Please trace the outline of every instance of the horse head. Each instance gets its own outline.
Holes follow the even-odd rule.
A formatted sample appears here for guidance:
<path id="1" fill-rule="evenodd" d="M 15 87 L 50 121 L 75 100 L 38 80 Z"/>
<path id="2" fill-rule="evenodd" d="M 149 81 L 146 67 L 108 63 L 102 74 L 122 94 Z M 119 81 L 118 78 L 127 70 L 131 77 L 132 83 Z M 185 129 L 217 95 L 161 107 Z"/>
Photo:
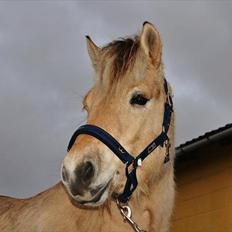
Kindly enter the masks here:
<path id="1" fill-rule="evenodd" d="M 109 133 L 127 149 L 127 151 L 135 157 L 156 137 L 162 132 L 162 128 L 165 102 L 167 97 L 164 87 L 164 73 L 162 59 L 162 44 L 159 32 L 151 23 L 145 22 L 140 34 L 132 38 L 128 38 L 116 40 L 100 48 L 87 36 L 87 42 L 88 52 L 95 71 L 95 82 L 93 86 L 85 96 L 83 102 L 83 106 L 87 113 L 87 123 L 95 125 L 103 129 Z M 81 134 L 75 140 L 71 148 L 68 152 L 63 162 L 62 169 L 62 180 L 70 196 L 82 205 L 95 206 L 103 204 L 113 193 L 118 194 L 122 192 L 126 181 L 125 171 L 125 167 L 115 154 L 104 144 L 94 137 L 86 134 Z M 164 147 L 160 146 L 156 150 L 152 151 L 153 155 L 149 156 L 137 170 L 138 187 L 136 191 L 136 195 L 149 195 L 152 186 L 157 178 L 160 178 L 170 164 L 164 165 L 165 151 Z M 169 132 L 169 137 L 173 138 L 173 129 L 171 125 Z M 168 91 L 172 92 L 169 84 Z M 172 155 L 169 159 L 173 160 Z"/>

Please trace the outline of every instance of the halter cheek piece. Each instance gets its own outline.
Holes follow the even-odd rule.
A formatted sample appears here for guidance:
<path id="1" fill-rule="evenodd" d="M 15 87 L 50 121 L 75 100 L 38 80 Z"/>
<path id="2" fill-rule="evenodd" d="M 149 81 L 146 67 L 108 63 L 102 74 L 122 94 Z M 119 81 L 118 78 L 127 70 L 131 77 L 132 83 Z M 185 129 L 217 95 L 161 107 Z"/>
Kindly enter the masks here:
<path id="1" fill-rule="evenodd" d="M 136 173 L 137 167 L 141 165 L 142 161 L 152 152 L 159 146 L 163 147 L 166 141 L 169 141 L 168 135 L 167 135 L 171 119 L 171 115 L 173 111 L 173 105 L 172 98 L 168 91 L 168 85 L 166 80 L 164 77 L 164 90 L 166 94 L 166 101 L 164 105 L 164 111 L 162 128 L 163 128 L 161 133 L 135 158 L 130 154 L 126 150 L 122 145 L 107 132 L 101 128 L 94 125 L 90 125 L 88 124 L 80 126 L 73 134 L 70 141 L 68 145 L 67 151 L 69 151 L 73 145 L 77 137 L 81 134 L 87 134 L 92 136 L 96 138 L 105 144 L 126 166 L 125 170 L 127 179 L 123 192 L 116 197 L 119 202 L 125 203 L 129 200 L 133 192 L 136 188 L 138 184 Z M 165 163 L 169 161 L 169 152 L 167 152 L 165 157 L 164 162 Z M 132 165 L 131 169 L 129 167 Z"/>

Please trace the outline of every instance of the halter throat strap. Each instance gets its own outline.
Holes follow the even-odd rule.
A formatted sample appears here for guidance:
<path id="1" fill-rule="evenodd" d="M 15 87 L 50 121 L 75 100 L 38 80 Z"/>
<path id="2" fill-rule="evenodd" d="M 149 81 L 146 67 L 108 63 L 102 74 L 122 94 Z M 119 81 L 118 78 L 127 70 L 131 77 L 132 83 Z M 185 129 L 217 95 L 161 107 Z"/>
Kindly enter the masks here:
<path id="1" fill-rule="evenodd" d="M 137 167 L 141 165 L 142 161 L 158 147 L 160 146 L 163 147 L 165 142 L 169 140 L 168 136 L 168 132 L 171 120 L 171 116 L 173 111 L 173 105 L 172 98 L 168 90 L 168 85 L 166 80 L 164 77 L 164 90 L 166 94 L 166 101 L 164 105 L 164 111 L 162 128 L 162 132 L 135 158 L 111 135 L 103 129 L 94 125 L 87 124 L 81 126 L 74 132 L 68 145 L 67 151 L 69 152 L 75 142 L 76 138 L 81 134 L 87 134 L 96 138 L 102 142 L 126 165 L 125 172 L 127 178 L 125 186 L 123 192 L 117 196 L 118 202 L 126 203 L 130 198 L 132 194 L 136 188 L 138 184 L 136 173 Z M 165 163 L 169 161 L 169 153 L 167 153 L 164 162 Z"/>

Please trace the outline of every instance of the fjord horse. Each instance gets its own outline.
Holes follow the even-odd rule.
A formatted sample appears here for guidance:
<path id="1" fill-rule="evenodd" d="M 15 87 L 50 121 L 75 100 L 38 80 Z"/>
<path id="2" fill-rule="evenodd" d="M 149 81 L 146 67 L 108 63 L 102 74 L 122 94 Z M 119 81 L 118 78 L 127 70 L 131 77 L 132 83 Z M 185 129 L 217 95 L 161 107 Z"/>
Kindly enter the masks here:
<path id="1" fill-rule="evenodd" d="M 159 32 L 151 23 L 145 22 L 140 34 L 134 37 L 116 40 L 100 48 L 87 36 L 87 47 L 95 72 L 95 84 L 86 95 L 83 101 L 84 108 L 87 112 L 87 124 L 95 125 L 112 135 L 135 158 L 147 145 L 161 134 L 165 134 L 165 142 L 168 138 L 168 146 L 164 145 L 164 140 L 158 145 L 153 142 L 149 148 L 149 155 L 144 159 L 136 160 L 137 164 L 132 163 L 136 169 L 137 187 L 125 205 L 119 203 L 114 200 L 118 195 L 123 192 L 126 181 L 125 166 L 109 147 L 94 136 L 82 134 L 74 138 L 62 165 L 62 182 L 39 194 L 29 199 L 16 199 L 4 196 L 0 197 L 0 231 L 34 232 L 90 232 L 94 231 L 111 232 L 144 231 L 165 232 L 169 231 L 170 218 L 172 213 L 175 193 L 173 168 L 174 158 L 174 111 L 171 115 L 170 122 L 165 133 L 163 131 L 165 108 L 167 96 L 172 94 L 171 88 L 164 78 L 164 70 L 162 60 L 162 44 Z M 141 229 L 132 225 L 131 218 Z M 128 218 L 122 217 L 123 212 Z M 168 155 L 168 162 L 164 162 Z M 133 214 L 129 215 L 130 208 Z M 125 153 L 121 148 L 120 153 Z"/>

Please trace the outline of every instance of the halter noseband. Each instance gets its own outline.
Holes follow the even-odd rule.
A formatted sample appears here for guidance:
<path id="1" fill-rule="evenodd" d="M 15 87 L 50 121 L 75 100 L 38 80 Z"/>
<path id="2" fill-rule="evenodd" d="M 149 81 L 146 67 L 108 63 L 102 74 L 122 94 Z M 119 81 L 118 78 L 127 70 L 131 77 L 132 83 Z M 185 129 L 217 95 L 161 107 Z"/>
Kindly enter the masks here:
<path id="1" fill-rule="evenodd" d="M 126 166 L 125 170 L 127 179 L 123 192 L 116 197 L 119 202 L 125 203 L 129 200 L 132 194 L 136 188 L 138 184 L 136 173 L 137 167 L 141 165 L 143 160 L 159 146 L 163 147 L 165 142 L 170 140 L 169 139 L 167 134 L 170 126 L 171 117 L 173 110 L 173 105 L 172 98 L 168 91 L 168 85 L 166 80 L 164 77 L 164 90 L 166 94 L 166 101 L 164 105 L 164 111 L 162 128 L 162 132 L 135 158 L 128 152 L 126 150 L 118 141 L 107 132 L 101 128 L 94 125 L 87 124 L 81 126 L 74 132 L 68 145 L 67 151 L 69 151 L 73 145 L 77 137 L 81 134 L 87 134 L 92 136 L 96 138 L 105 144 Z M 169 153 L 167 152 L 165 157 L 164 162 L 165 163 L 169 161 Z M 132 169 L 128 167 L 132 165 Z"/>

